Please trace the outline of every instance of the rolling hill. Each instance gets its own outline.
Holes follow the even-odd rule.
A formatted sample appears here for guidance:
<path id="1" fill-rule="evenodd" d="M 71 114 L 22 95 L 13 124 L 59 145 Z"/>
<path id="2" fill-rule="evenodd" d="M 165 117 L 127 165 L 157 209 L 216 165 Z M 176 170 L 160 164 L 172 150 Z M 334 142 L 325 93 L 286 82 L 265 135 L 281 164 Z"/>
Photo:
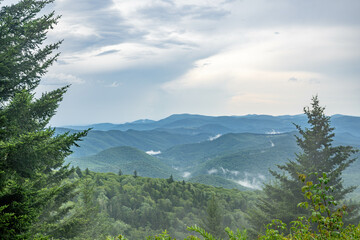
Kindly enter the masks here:
<path id="1" fill-rule="evenodd" d="M 212 140 L 205 141 L 198 143 L 178 145 L 170 148 L 158 155 L 158 157 L 168 164 L 178 167 L 193 167 L 199 164 L 207 161 L 211 159 L 234 153 L 242 152 L 257 151 L 259 152 L 272 147 L 276 143 L 277 148 L 281 147 L 283 151 L 288 152 L 288 151 L 293 152 L 294 148 L 285 149 L 289 146 L 287 143 L 292 142 L 291 146 L 293 146 L 295 142 L 293 135 L 296 133 L 278 134 L 264 134 L 242 133 L 228 133 Z M 282 141 L 279 147 L 278 145 L 278 141 Z M 282 144 L 286 144 L 283 147 Z"/>
<path id="2" fill-rule="evenodd" d="M 148 131 L 139 131 L 135 130 L 119 131 L 120 130 L 103 131 L 91 130 L 85 138 L 79 144 L 80 148 L 74 147 L 72 157 L 79 157 L 92 155 L 109 148 L 120 146 L 129 146 L 137 148 L 143 151 L 162 151 L 173 146 L 181 144 L 198 142 L 203 141 L 209 138 L 210 134 L 201 134 L 191 135 L 154 130 Z M 56 128 L 57 133 L 71 132 L 78 131 L 78 130 L 62 128 Z"/>
<path id="3" fill-rule="evenodd" d="M 84 168 L 88 167 L 92 170 L 104 172 L 111 171 L 116 172 L 120 168 L 126 173 L 131 174 L 136 169 L 140 175 L 167 178 L 170 174 L 191 181 L 232 188 L 241 186 L 256 189 L 260 188 L 262 182 L 269 180 L 269 168 L 276 169 L 275 165 L 294 158 L 294 153 L 299 151 L 294 137 L 295 131 L 292 122 L 299 124 L 304 127 L 307 123 L 305 115 L 285 116 L 275 116 L 258 115 L 213 117 L 185 114 L 177 114 L 158 121 L 142 120 L 124 124 L 96 124 L 91 126 L 97 129 L 120 129 L 125 131 L 115 130 L 102 131 L 92 130 L 80 144 L 81 148 L 74 148 L 75 152 L 70 160 Z M 351 145 L 360 148 L 360 117 L 334 115 L 331 120 L 336 132 L 334 145 Z M 344 172 L 345 185 L 359 185 L 358 172 L 360 168 L 360 160 L 358 160 Z M 57 132 L 78 131 L 71 129 L 57 128 Z M 154 157 L 142 152 L 151 150 L 158 155 Z M 130 146 L 131 148 L 126 147 L 116 148 L 120 146 Z"/>
<path id="4" fill-rule="evenodd" d="M 122 146 L 120 147 L 116 147 L 105 150 L 95 155 L 78 158 L 68 158 L 67 162 L 74 166 L 78 166 L 82 169 L 89 168 L 89 170 L 99 172 L 113 172 L 118 173 L 120 168 L 123 174 L 132 174 L 136 170 L 138 175 L 146 177 L 167 178 L 172 174 L 177 178 L 177 171 L 168 166 L 163 163 L 158 159 L 143 152 L 135 148 L 126 146 Z"/>

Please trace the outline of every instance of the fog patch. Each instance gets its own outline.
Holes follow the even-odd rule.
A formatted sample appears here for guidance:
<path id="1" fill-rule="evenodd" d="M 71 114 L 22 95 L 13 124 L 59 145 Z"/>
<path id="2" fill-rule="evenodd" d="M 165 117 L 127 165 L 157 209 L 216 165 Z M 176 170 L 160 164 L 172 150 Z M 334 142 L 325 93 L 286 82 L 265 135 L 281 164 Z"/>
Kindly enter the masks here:
<path id="1" fill-rule="evenodd" d="M 251 180 L 250 180 L 247 178 L 240 180 L 235 180 L 236 183 L 242 186 L 252 189 L 261 190 L 261 186 L 260 185 L 261 183 L 254 178 Z"/>
<path id="2" fill-rule="evenodd" d="M 217 173 L 219 171 L 217 169 L 213 168 L 209 170 L 208 169 L 208 174 L 211 174 L 209 175 Z"/>
<path id="3" fill-rule="evenodd" d="M 268 131 L 264 133 L 267 134 L 272 135 L 279 134 L 283 133 L 275 130 L 273 128 L 272 131 Z"/>
<path id="4" fill-rule="evenodd" d="M 241 173 L 239 171 L 226 169 L 227 168 L 220 167 L 221 170 L 224 175 L 230 175 L 237 176 Z M 218 171 L 215 169 L 214 169 L 214 170 Z"/>
<path id="5" fill-rule="evenodd" d="M 185 172 L 181 175 L 185 178 L 187 178 L 191 176 L 191 173 L 189 172 Z"/>
<path id="6" fill-rule="evenodd" d="M 161 151 L 157 151 L 149 150 L 151 151 L 147 151 L 145 152 L 149 155 L 156 155 L 161 154 Z"/>
<path id="7" fill-rule="evenodd" d="M 263 182 L 265 180 L 265 176 L 261 174 L 256 174 L 256 175 L 245 172 L 245 176 L 243 179 L 233 180 L 240 185 L 248 188 L 260 190 L 261 188 L 262 180 Z"/>
<path id="8" fill-rule="evenodd" d="M 266 180 L 265 176 L 259 173 L 252 174 L 252 173 L 236 171 L 237 170 L 230 170 L 226 168 L 221 167 L 217 169 L 213 168 L 207 171 L 209 175 L 213 174 L 217 174 L 229 180 L 231 180 L 240 185 L 251 189 L 255 189 L 260 190 L 261 188 L 262 183 Z"/>
<path id="9" fill-rule="evenodd" d="M 218 134 L 215 136 L 211 137 L 210 136 L 208 140 L 211 141 L 212 141 L 222 136 L 222 134 Z"/>

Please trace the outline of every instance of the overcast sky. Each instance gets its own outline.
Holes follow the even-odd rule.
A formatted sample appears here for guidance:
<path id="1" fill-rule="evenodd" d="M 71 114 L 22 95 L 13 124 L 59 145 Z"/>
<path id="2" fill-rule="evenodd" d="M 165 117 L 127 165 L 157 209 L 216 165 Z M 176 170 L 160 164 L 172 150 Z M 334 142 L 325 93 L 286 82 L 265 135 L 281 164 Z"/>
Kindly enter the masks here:
<path id="1" fill-rule="evenodd" d="M 58 0 L 49 7 L 62 16 L 58 25 L 47 35 L 50 41 L 64 39 L 59 60 L 49 71 L 37 92 L 45 91 L 68 84 L 72 84 L 52 122 L 53 126 L 107 122 L 119 123 L 147 118 L 156 120 L 175 113 L 192 113 L 208 115 L 230 115 L 263 114 L 277 115 L 302 113 L 302 108 L 309 104 L 312 96 L 318 94 L 322 105 L 326 106 L 328 114 L 343 114 L 360 116 L 360 0 L 314 0 L 310 1 L 288 0 L 101 0 Z"/>

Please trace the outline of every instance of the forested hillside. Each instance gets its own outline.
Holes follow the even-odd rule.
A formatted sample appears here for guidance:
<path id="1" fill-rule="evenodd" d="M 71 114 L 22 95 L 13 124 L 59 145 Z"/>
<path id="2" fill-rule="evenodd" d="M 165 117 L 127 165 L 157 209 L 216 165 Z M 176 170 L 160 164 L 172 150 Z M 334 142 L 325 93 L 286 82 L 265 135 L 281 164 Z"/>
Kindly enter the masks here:
<path id="1" fill-rule="evenodd" d="M 176 145 L 162 151 L 154 152 L 153 156 L 134 148 L 124 147 L 110 148 L 94 155 L 78 158 L 70 157 L 66 160 L 74 166 L 79 166 L 83 170 L 87 168 L 93 171 L 106 172 L 110 171 L 116 173 L 120 169 L 126 174 L 131 174 L 137 169 L 139 176 L 166 178 L 172 174 L 174 178 L 179 180 L 184 179 L 189 181 L 209 184 L 214 186 L 243 189 L 245 188 L 260 189 L 263 184 L 271 179 L 268 169 L 274 169 L 277 164 L 282 164 L 290 159 L 294 159 L 295 153 L 300 150 L 296 143 L 296 132 L 289 133 L 275 134 L 233 133 L 225 134 L 211 139 L 207 139 L 198 143 L 192 143 Z M 360 161 L 355 161 L 353 166 L 345 171 L 344 178 L 346 185 L 354 185 L 360 180 L 356 170 L 360 168 Z M 351 145 L 355 147 L 359 146 L 357 137 L 350 137 L 346 134 L 338 134 L 339 136 L 335 138 L 335 145 Z M 141 142 L 148 141 L 145 137 Z M 77 151 L 77 147 L 73 150 Z"/>
<path id="2" fill-rule="evenodd" d="M 253 205 L 259 193 L 218 188 L 200 184 L 181 181 L 174 181 L 170 178 L 162 179 L 139 177 L 132 175 L 119 175 L 112 173 L 98 173 L 86 171 L 77 171 L 67 181 L 79 181 L 77 188 L 79 194 L 66 204 L 74 206 L 68 216 L 58 225 L 50 225 L 42 228 L 44 232 L 54 232 L 56 237 L 70 239 L 77 237 L 81 239 L 103 239 L 107 236 L 117 236 L 121 233 L 130 239 L 144 239 L 148 236 L 160 233 L 166 229 L 172 235 L 178 239 L 182 239 L 188 235 L 187 226 L 196 225 L 204 226 L 204 220 L 208 218 L 206 211 L 209 201 L 213 195 L 221 211 L 219 216 L 222 227 L 228 226 L 233 229 L 248 227 L 246 218 L 247 212 Z M 88 211 L 86 215 L 82 213 Z"/>

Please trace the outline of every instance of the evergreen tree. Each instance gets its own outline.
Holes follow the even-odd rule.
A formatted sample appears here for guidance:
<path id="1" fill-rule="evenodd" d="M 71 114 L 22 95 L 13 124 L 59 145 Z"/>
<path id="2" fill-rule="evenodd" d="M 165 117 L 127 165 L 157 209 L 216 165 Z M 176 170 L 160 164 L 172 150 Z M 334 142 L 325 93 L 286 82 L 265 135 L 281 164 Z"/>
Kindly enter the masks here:
<path id="1" fill-rule="evenodd" d="M 69 185 L 60 184 L 71 172 L 68 167 L 63 165 L 65 157 L 71 153 L 70 147 L 82 137 L 86 135 L 86 131 L 73 134 L 54 135 L 55 131 L 47 125 L 54 114 L 68 86 L 43 94 L 39 99 L 35 99 L 33 91 L 39 84 L 41 77 L 46 73 L 47 69 L 58 57 L 58 53 L 52 54 L 59 46 L 61 41 L 54 44 L 44 45 L 47 31 L 57 23 L 59 17 L 55 16 L 54 12 L 41 16 L 37 16 L 45 6 L 54 1 L 50 0 L 23 0 L 16 4 L 1 7 L 0 14 L 0 147 L 0 235 L 2 239 L 27 239 L 31 234 L 30 230 L 43 210 L 48 204 L 60 205 L 59 201 L 64 200 L 58 194 L 68 192 Z"/>
<path id="2" fill-rule="evenodd" d="M 211 234 L 216 237 L 222 237 L 224 234 L 224 229 L 222 225 L 222 218 L 221 211 L 214 194 L 213 194 L 211 198 L 208 202 L 206 212 L 207 213 L 206 217 L 203 221 L 202 224 L 204 229 Z"/>
<path id="3" fill-rule="evenodd" d="M 122 175 L 122 171 L 123 170 L 119 169 L 118 174 L 120 177 Z"/>
<path id="4" fill-rule="evenodd" d="M 171 174 L 169 178 L 167 180 L 168 183 L 170 184 L 174 182 L 174 180 L 172 174 Z"/>
<path id="5" fill-rule="evenodd" d="M 79 167 L 78 165 L 75 169 L 76 173 L 80 179 L 81 178 L 83 177 L 83 174 L 80 168 Z"/>
<path id="6" fill-rule="evenodd" d="M 279 219 L 288 224 L 299 216 L 309 214 L 305 209 L 297 207 L 298 203 L 304 200 L 303 193 L 300 191 L 302 184 L 297 175 L 304 174 L 307 176 L 311 173 L 317 172 L 318 174 L 327 173 L 330 180 L 329 185 L 335 186 L 334 198 L 338 201 L 343 200 L 346 195 L 354 190 L 356 187 L 344 187 L 343 184 L 341 174 L 355 159 L 351 157 L 356 151 L 352 146 L 333 146 L 332 144 L 334 135 L 333 130 L 335 129 L 330 126 L 330 117 L 324 115 L 325 108 L 319 105 L 319 101 L 317 96 L 312 98 L 311 108 L 305 106 L 304 111 L 307 116 L 310 128 L 303 129 L 298 125 L 294 124 L 298 130 L 299 134 L 296 138 L 298 146 L 303 150 L 296 155 L 295 161 L 288 161 L 286 164 L 277 166 L 283 173 L 270 170 L 275 179 L 275 183 L 265 184 L 263 190 L 264 195 L 260 199 L 256 209 L 250 214 L 250 222 L 255 230 L 259 231 L 263 230 L 265 225 L 273 219 Z M 314 176 L 309 176 L 309 180 L 317 183 L 318 179 Z"/>
<path id="7" fill-rule="evenodd" d="M 133 174 L 134 178 L 137 178 L 138 176 L 137 171 L 135 169 Z"/>

